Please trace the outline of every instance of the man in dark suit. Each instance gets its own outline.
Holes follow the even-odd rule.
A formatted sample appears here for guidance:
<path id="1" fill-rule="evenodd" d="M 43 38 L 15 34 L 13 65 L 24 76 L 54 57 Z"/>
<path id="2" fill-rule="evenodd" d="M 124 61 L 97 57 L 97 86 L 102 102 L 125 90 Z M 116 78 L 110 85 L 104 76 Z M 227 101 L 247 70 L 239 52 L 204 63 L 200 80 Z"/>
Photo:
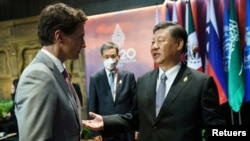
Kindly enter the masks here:
<path id="1" fill-rule="evenodd" d="M 42 47 L 33 60 L 25 69 L 22 73 L 18 85 L 15 98 L 15 110 L 18 123 L 19 135 L 19 141 L 80 141 L 81 135 L 80 137 L 82 126 L 81 121 L 80 105 L 76 95 L 74 97 L 74 90 L 70 84 L 70 81 L 66 82 L 65 78 L 69 81 L 68 76 L 62 74 L 66 69 L 64 63 L 67 60 L 72 59 L 74 60 L 79 58 L 80 51 L 85 47 L 84 34 L 84 25 L 87 18 L 85 14 L 82 10 L 76 9 L 62 3 L 57 3 L 48 6 L 40 13 L 38 24 L 38 34 Z"/>
<path id="2" fill-rule="evenodd" d="M 73 86 L 75 90 L 80 101 L 81 106 L 83 106 L 82 94 L 79 84 L 75 83 L 72 83 Z"/>
<path id="3" fill-rule="evenodd" d="M 134 94 L 135 96 L 136 81 L 133 73 L 126 70 L 118 69 L 116 66 L 118 62 L 119 58 L 119 50 L 118 45 L 112 42 L 107 42 L 102 45 L 100 49 L 101 54 L 104 66 L 104 68 L 95 74 L 90 77 L 89 94 L 89 101 L 88 99 L 89 107 L 89 111 L 97 113 L 101 115 L 122 114 L 129 112 L 132 106 L 133 100 Z M 92 132 L 92 136 L 97 140 L 102 138 L 103 141 L 132 141 L 134 137 L 134 132 L 130 133 L 126 133 L 117 135 L 110 135 L 98 132 Z M 113 75 L 111 79 L 109 75 Z"/>
<path id="4" fill-rule="evenodd" d="M 79 84 L 75 83 L 72 82 L 73 87 L 74 87 L 76 93 L 80 102 L 81 106 L 83 106 L 82 94 L 81 89 Z M 72 81 L 72 77 L 71 73 L 68 73 L 71 80 Z"/>
<path id="5" fill-rule="evenodd" d="M 158 24 L 154 27 L 151 48 L 151 53 L 155 63 L 159 66 L 157 68 L 151 71 L 138 78 L 137 85 L 136 97 L 131 111 L 123 115 L 101 116 L 91 112 L 90 115 L 95 120 L 84 120 L 83 125 L 96 130 L 101 130 L 105 129 L 104 132 L 123 132 L 132 129 L 139 128 L 139 141 L 201 141 L 202 139 L 201 130 L 210 125 L 225 125 L 226 123 L 223 117 L 220 109 L 216 85 L 212 77 L 192 69 L 181 63 L 180 57 L 187 41 L 187 33 L 183 27 L 175 23 L 165 21 Z M 165 85 L 164 96 L 162 105 L 157 101 L 158 97 L 158 87 L 163 87 L 160 85 Z M 160 78 L 165 75 L 167 79 L 162 83 Z"/>

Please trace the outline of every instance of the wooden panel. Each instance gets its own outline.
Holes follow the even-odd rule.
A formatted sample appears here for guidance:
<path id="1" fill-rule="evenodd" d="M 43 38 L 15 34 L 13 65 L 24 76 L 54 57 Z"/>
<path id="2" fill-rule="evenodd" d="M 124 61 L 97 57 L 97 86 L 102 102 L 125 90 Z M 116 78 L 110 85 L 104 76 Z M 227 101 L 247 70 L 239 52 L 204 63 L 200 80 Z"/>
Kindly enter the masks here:
<path id="1" fill-rule="evenodd" d="M 0 90 L 0 100 L 3 99 L 11 99 L 11 94 L 10 96 L 11 92 L 10 89 L 11 91 L 11 84 L 12 82 L 10 78 L 8 77 L 3 77 L 5 78 L 1 78 L 0 81 L 0 87 L 1 85 Z"/>
<path id="2" fill-rule="evenodd" d="M 7 98 L 5 99 L 10 99 L 10 89 L 11 87 L 10 82 L 11 80 L 9 76 L 10 76 L 10 71 L 8 65 L 8 56 L 6 52 L 7 51 L 1 50 L 0 51 L 0 79 L 1 77 L 0 82 L 0 99 Z"/>
<path id="3" fill-rule="evenodd" d="M 37 29 L 36 29 L 38 17 L 31 17 L 33 18 L 28 18 L 16 20 L 5 22 L 0 22 L 0 81 L 0 99 L 10 99 L 11 88 L 12 80 L 19 78 L 22 72 L 33 59 L 37 53 L 41 48 L 40 44 L 37 37 Z M 69 60 L 65 62 L 67 68 L 68 68 L 72 75 L 73 82 L 79 84 L 81 89 L 84 104 L 83 111 L 83 117 L 86 118 L 86 96 L 85 83 L 84 54 L 83 50 L 78 60 Z"/>
<path id="4" fill-rule="evenodd" d="M 7 60 L 7 56 L 5 52 L 1 51 L 0 52 L 0 76 L 4 76 L 8 73 Z"/>

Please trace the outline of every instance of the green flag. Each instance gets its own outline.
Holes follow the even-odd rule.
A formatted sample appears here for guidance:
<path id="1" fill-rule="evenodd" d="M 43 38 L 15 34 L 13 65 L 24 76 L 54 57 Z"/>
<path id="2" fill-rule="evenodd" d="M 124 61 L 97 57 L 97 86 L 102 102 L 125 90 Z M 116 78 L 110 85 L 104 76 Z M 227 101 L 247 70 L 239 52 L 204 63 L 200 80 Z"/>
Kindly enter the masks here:
<path id="1" fill-rule="evenodd" d="M 230 0 L 230 10 L 229 29 L 230 34 L 229 59 L 229 68 L 228 77 L 229 99 L 229 103 L 233 111 L 238 112 L 239 112 L 243 99 L 244 93 L 244 89 L 243 70 L 242 57 L 241 53 L 240 44 L 239 33 L 238 24 L 236 18 L 236 14 L 234 4 L 234 0 Z"/>
<path id="2" fill-rule="evenodd" d="M 189 1 L 187 1 L 186 4 L 186 27 L 185 27 L 188 34 L 187 50 L 186 55 L 187 53 L 187 66 L 194 69 L 202 72 L 203 70 L 202 66 L 202 62 L 201 57 L 199 51 L 199 46 L 198 42 L 197 33 L 196 34 L 193 18 L 191 6 L 191 2 Z"/>

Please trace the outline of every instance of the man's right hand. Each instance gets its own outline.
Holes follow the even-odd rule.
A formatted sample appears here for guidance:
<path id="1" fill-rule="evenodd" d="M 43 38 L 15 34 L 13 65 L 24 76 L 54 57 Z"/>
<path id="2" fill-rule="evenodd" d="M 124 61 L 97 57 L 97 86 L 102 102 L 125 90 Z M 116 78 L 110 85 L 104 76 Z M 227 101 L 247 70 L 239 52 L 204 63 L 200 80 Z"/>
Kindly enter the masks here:
<path id="1" fill-rule="evenodd" d="M 93 112 L 89 112 L 89 115 L 94 119 L 92 120 L 82 120 L 82 124 L 86 127 L 92 130 L 98 131 L 99 130 L 103 130 L 104 128 L 104 124 L 102 116 L 94 113 Z"/>

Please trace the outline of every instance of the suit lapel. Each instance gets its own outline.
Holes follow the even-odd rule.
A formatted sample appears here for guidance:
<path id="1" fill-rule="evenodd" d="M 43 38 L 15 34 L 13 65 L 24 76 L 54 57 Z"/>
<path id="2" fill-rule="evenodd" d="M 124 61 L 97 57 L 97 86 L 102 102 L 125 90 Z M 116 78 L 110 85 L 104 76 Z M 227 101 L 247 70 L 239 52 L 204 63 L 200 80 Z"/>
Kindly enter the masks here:
<path id="1" fill-rule="evenodd" d="M 185 65 L 182 64 L 181 68 L 176 77 L 169 91 L 167 96 L 164 101 L 164 102 L 160 111 L 157 119 L 160 119 L 163 114 L 167 111 L 172 104 L 174 104 L 175 101 L 177 97 L 182 90 L 185 86 L 191 79 L 190 72 Z"/>
<path id="2" fill-rule="evenodd" d="M 40 60 L 50 68 L 54 74 L 56 79 L 57 79 L 58 82 L 61 86 L 65 92 L 66 94 L 69 91 L 68 86 L 63 76 L 58 69 L 54 63 L 46 54 L 41 51 L 40 51 L 37 56 L 37 58 L 41 58 L 38 60 Z"/>
<path id="3" fill-rule="evenodd" d="M 155 102 L 156 96 L 156 89 L 157 79 L 159 71 L 159 69 L 156 69 L 149 74 L 149 78 L 147 80 L 149 81 L 145 82 L 148 84 L 144 85 L 148 87 L 146 88 L 147 90 L 148 100 L 148 104 L 147 104 L 149 111 L 151 111 L 152 118 L 155 120 L 156 116 L 156 106 Z"/>
<path id="4" fill-rule="evenodd" d="M 65 80 L 63 76 L 54 63 L 46 54 L 40 51 L 37 56 L 37 58 L 42 58 L 38 60 L 40 60 L 50 68 L 54 74 L 55 78 L 57 79 L 57 83 L 59 83 L 59 84 L 67 95 L 72 105 L 77 118 L 77 120 L 80 126 L 81 123 L 78 115 L 78 111 L 76 103 L 74 98 L 70 91 L 66 81 Z"/>
<path id="5" fill-rule="evenodd" d="M 79 117 L 78 110 L 75 99 L 69 88 L 69 87 L 63 76 L 55 66 L 54 76 L 55 74 L 57 81 L 58 79 L 58 82 L 62 87 L 64 90 L 65 94 L 67 94 L 68 99 L 69 97 L 70 102 L 72 105 L 76 116 L 78 120 L 78 123 L 81 124 Z"/>
<path id="6" fill-rule="evenodd" d="M 103 69 L 101 73 L 100 81 L 103 82 L 103 80 L 107 82 L 102 83 L 103 86 L 104 84 L 104 90 L 105 88 L 104 92 L 101 92 L 109 98 L 111 102 L 114 102 L 111 90 L 109 83 L 109 82 L 105 69 Z"/>
<path id="7" fill-rule="evenodd" d="M 116 93 L 115 97 L 116 95 L 115 102 L 119 99 L 121 92 L 120 94 L 121 90 L 121 86 L 125 84 L 121 84 L 124 82 L 125 82 L 124 74 L 122 73 L 118 70 L 117 72 L 118 74 L 117 82 L 115 83 L 117 83 L 116 86 Z"/>

